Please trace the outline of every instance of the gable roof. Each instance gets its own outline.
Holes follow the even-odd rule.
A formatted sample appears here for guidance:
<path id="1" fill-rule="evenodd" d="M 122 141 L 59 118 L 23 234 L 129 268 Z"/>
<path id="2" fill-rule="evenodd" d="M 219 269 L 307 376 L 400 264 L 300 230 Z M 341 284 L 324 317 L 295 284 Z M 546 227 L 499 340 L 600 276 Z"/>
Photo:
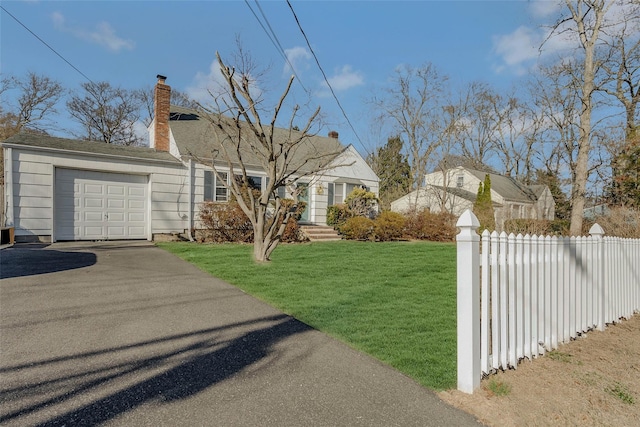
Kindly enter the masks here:
<path id="1" fill-rule="evenodd" d="M 463 168 L 482 181 L 485 179 L 485 175 L 489 174 L 491 182 L 491 189 L 495 191 L 499 194 L 506 200 L 510 201 L 527 203 L 536 202 L 538 198 L 536 193 L 529 187 L 519 183 L 511 177 L 497 174 L 468 168 Z"/>
<path id="2" fill-rule="evenodd" d="M 104 142 L 94 141 L 88 141 L 60 138 L 42 134 L 28 133 L 23 132 L 15 135 L 2 142 L 3 145 L 11 145 L 13 144 L 22 146 L 63 151 L 68 151 L 99 155 L 159 161 L 177 163 L 182 163 L 169 153 L 145 147 L 138 147 L 109 144 Z"/>
<path id="3" fill-rule="evenodd" d="M 201 162 L 211 161 L 219 150 L 219 141 L 225 141 L 225 147 L 233 163 L 238 163 L 238 158 L 231 142 L 226 138 L 224 132 L 213 125 L 211 119 L 201 112 L 192 109 L 171 105 L 170 110 L 170 117 L 169 124 L 172 134 L 180 155 Z M 301 172 L 309 173 L 327 166 L 333 160 L 346 149 L 337 138 L 316 136 L 306 137 L 291 153 L 290 163 L 293 168 L 300 168 Z M 259 154 L 250 148 L 249 144 L 245 144 L 242 154 L 243 163 L 248 167 L 262 168 Z M 274 138 L 278 141 L 287 141 L 300 136 L 301 132 L 275 127 L 274 132 Z M 242 133 L 244 138 L 255 138 L 252 131 L 247 126 L 246 131 Z M 220 161 L 226 161 L 221 152 L 217 157 Z"/>

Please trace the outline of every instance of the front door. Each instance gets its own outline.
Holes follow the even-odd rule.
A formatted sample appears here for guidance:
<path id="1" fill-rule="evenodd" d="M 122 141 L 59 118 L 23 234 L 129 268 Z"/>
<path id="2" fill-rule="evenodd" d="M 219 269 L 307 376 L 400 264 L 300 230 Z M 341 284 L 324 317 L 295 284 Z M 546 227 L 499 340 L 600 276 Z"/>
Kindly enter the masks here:
<path id="1" fill-rule="evenodd" d="M 298 183 L 297 185 L 299 193 L 298 198 L 298 202 L 306 202 L 306 207 L 301 216 L 299 222 L 309 222 L 309 213 L 310 209 L 309 202 L 309 187 L 308 183 Z"/>

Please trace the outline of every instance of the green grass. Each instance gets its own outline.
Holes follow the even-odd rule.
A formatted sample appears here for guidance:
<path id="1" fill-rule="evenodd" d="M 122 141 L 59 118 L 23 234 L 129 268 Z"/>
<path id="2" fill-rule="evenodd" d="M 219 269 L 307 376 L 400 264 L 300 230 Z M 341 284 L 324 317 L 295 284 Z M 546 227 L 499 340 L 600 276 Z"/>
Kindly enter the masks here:
<path id="1" fill-rule="evenodd" d="M 612 386 L 604 390 L 613 396 L 619 399 L 623 402 L 632 405 L 635 403 L 635 399 L 627 387 L 617 382 Z"/>
<path id="2" fill-rule="evenodd" d="M 438 390 L 453 388 L 456 383 L 456 245 L 425 242 L 394 242 L 382 243 L 340 241 L 306 244 L 282 245 L 272 254 L 272 262 L 268 264 L 256 264 L 251 259 L 252 245 L 209 245 L 186 243 L 163 243 L 159 246 L 193 263 L 205 271 L 232 284 L 315 328 L 339 339 L 398 369 L 425 386 Z"/>
<path id="3" fill-rule="evenodd" d="M 510 394 L 511 390 L 511 386 L 503 381 L 501 380 L 497 380 L 494 378 L 488 382 L 486 386 L 487 390 L 491 392 L 494 396 L 506 396 Z"/>

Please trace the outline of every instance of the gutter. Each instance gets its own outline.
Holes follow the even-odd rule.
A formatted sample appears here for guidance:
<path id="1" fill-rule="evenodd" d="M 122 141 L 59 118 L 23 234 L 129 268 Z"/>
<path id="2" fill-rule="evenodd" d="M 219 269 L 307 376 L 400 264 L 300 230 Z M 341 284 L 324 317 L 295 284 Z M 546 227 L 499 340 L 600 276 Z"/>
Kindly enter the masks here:
<path id="1" fill-rule="evenodd" d="M 2 143 L 2 146 L 17 149 L 38 151 L 53 152 L 65 154 L 70 153 L 84 155 L 91 157 L 109 158 L 116 159 L 135 160 L 139 162 L 159 163 L 175 165 L 175 166 L 182 165 L 179 159 L 171 160 L 157 159 L 141 157 L 119 155 L 104 153 L 98 153 L 87 151 L 71 150 L 49 147 L 45 147 L 34 145 L 30 145 L 7 143 Z"/>

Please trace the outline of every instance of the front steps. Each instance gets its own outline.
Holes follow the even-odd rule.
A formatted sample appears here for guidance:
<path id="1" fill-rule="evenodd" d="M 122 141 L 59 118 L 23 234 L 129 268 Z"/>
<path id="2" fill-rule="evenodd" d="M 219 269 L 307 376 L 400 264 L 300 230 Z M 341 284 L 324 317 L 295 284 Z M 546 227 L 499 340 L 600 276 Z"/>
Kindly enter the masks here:
<path id="1" fill-rule="evenodd" d="M 342 238 L 334 228 L 329 226 L 307 225 L 301 225 L 300 228 L 306 237 L 307 236 L 310 241 L 329 241 L 342 240 Z"/>

